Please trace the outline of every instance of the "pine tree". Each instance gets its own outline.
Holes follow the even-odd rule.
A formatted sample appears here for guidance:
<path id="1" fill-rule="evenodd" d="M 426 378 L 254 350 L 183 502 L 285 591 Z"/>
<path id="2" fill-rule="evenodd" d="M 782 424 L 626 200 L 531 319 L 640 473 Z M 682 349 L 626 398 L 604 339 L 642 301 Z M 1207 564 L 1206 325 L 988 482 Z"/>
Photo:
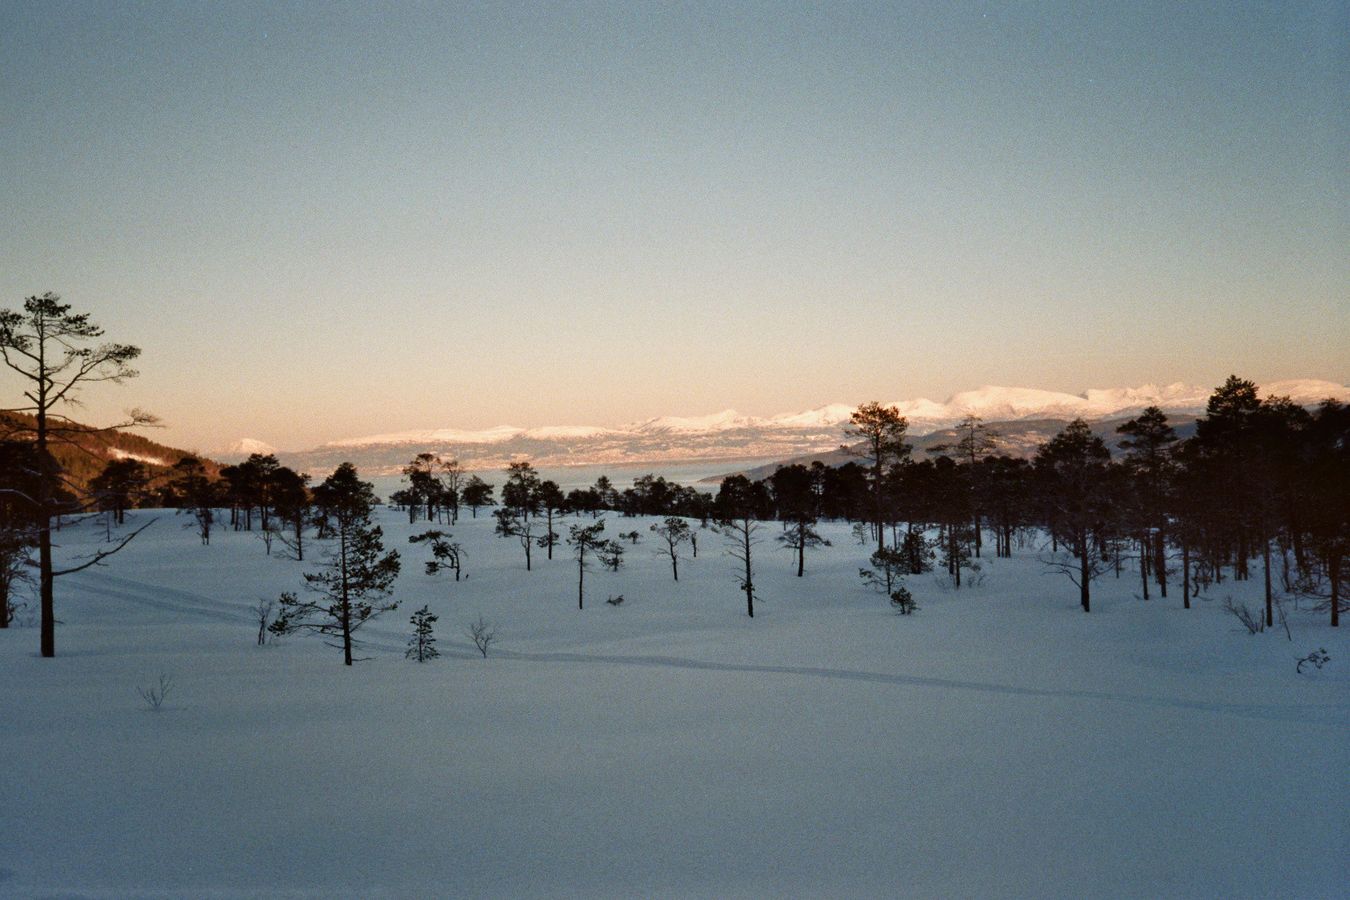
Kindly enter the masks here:
<path id="1" fill-rule="evenodd" d="M 1106 505 L 1106 469 L 1109 453 L 1101 439 L 1092 434 L 1086 422 L 1077 418 L 1037 451 L 1035 463 L 1042 480 L 1042 495 L 1047 507 L 1050 528 L 1057 538 L 1069 544 L 1077 566 L 1062 565 L 1052 559 L 1046 561 L 1052 568 L 1069 576 L 1079 587 L 1081 606 L 1085 612 L 1090 611 L 1090 583 L 1101 571 L 1097 540 Z"/>
<path id="2" fill-rule="evenodd" d="M 895 406 L 885 407 L 875 401 L 863 404 L 850 415 L 850 427 L 845 430 L 846 436 L 857 439 L 861 446 L 843 448 L 846 452 L 864 459 L 871 467 L 870 478 L 873 496 L 873 511 L 878 550 L 885 550 L 886 496 L 886 477 L 891 467 L 898 464 L 908 457 L 911 449 L 905 438 L 908 423 Z"/>
<path id="3" fill-rule="evenodd" d="M 506 538 L 514 537 L 518 539 L 524 551 L 527 571 L 532 571 L 532 549 L 535 543 L 534 524 L 527 516 L 516 508 L 509 506 L 493 511 L 496 522 L 494 531 L 498 536 Z"/>
<path id="4" fill-rule="evenodd" d="M 947 455 L 962 464 L 966 469 L 966 485 L 970 495 L 968 506 L 972 519 L 975 557 L 980 558 L 982 549 L 981 519 L 984 497 L 982 478 L 983 468 L 980 463 L 991 455 L 997 444 L 998 433 L 985 424 L 979 416 L 968 415 L 954 428 L 960 438 L 953 444 L 945 444 L 930 448 L 929 452 Z"/>
<path id="5" fill-rule="evenodd" d="M 742 476 L 733 476 L 723 480 L 717 501 L 717 519 L 716 530 L 727 539 L 727 554 L 739 563 L 736 579 L 746 598 L 748 616 L 754 618 L 754 602 L 757 595 L 753 577 L 753 548 L 759 543 L 758 536 L 760 526 L 756 518 L 756 511 L 762 500 L 754 490 L 755 486 Z"/>
<path id="6" fill-rule="evenodd" d="M 452 542 L 452 533 L 435 530 L 430 530 L 410 537 L 410 543 L 428 542 L 432 553 L 433 559 L 426 562 L 425 567 L 426 574 L 433 576 L 443 571 L 453 571 L 456 581 L 460 580 L 463 559 L 466 553 L 458 542 Z"/>
<path id="7" fill-rule="evenodd" d="M 538 493 L 541 482 L 535 469 L 529 462 L 519 461 L 510 463 L 507 468 L 507 480 L 502 489 L 501 494 L 503 506 L 515 511 L 521 517 L 528 518 L 537 511 L 539 499 Z"/>
<path id="8" fill-rule="evenodd" d="M 345 665 L 353 665 L 353 648 L 360 646 L 354 635 L 362 625 L 381 614 L 396 609 L 399 603 L 387 600 L 400 569 L 399 552 L 383 550 L 381 528 L 370 524 L 369 518 L 375 504 L 372 485 L 359 480 L 355 467 L 349 463 L 344 463 L 316 489 L 316 495 L 321 495 L 333 520 L 333 546 L 326 551 L 327 565 L 318 572 L 303 574 L 307 589 L 318 598 L 300 600 L 294 593 L 283 594 L 279 601 L 280 613 L 269 629 L 281 635 L 305 630 L 339 642 L 330 646 L 342 647 Z"/>
<path id="9" fill-rule="evenodd" d="M 490 506 L 494 504 L 493 493 L 494 489 L 492 485 L 486 482 L 477 475 L 470 475 L 464 485 L 462 492 L 462 502 L 471 508 L 473 518 L 477 518 L 477 512 L 480 507 Z"/>
<path id="10" fill-rule="evenodd" d="M 55 628 L 54 579 L 98 564 L 127 545 L 146 525 L 136 530 L 110 549 L 97 552 L 81 564 L 56 571 L 52 555 L 51 520 L 57 514 L 56 501 L 64 487 L 63 475 L 51 452 L 52 444 L 71 441 L 72 435 L 90 431 L 55 411 L 64 404 L 76 403 L 80 387 L 101 382 L 120 383 L 139 374 L 129 365 L 141 354 L 138 347 L 113 343 L 92 344 L 105 333 L 86 313 L 74 313 L 54 292 L 25 298 L 22 311 L 0 310 L 0 361 L 29 384 L 23 395 L 28 403 L 0 411 L 31 414 L 35 420 L 32 428 L 18 428 L 20 438 L 31 434 L 38 462 L 36 507 L 40 606 L 40 655 L 45 658 L 55 657 Z M 134 410 L 127 420 L 115 426 L 120 428 L 154 423 L 153 416 Z"/>
<path id="11" fill-rule="evenodd" d="M 424 605 L 411 616 L 410 622 L 414 627 L 414 632 L 409 641 L 409 645 L 404 658 L 414 659 L 420 663 L 440 656 L 439 652 L 435 646 L 436 641 L 433 631 L 433 625 L 439 618 L 435 615 L 430 613 L 428 606 Z"/>
<path id="12" fill-rule="evenodd" d="M 574 525 L 570 526 L 567 542 L 573 549 L 573 554 L 578 566 L 578 610 L 584 610 L 584 576 L 587 569 L 588 557 L 593 554 L 598 555 L 604 551 L 608 542 L 601 537 L 604 529 L 604 522 L 602 518 L 589 526 Z"/>
<path id="13" fill-rule="evenodd" d="M 691 541 L 691 532 L 688 522 L 681 518 L 673 516 L 668 516 L 661 523 L 651 525 L 649 530 L 657 534 L 661 539 L 665 546 L 658 549 L 658 553 L 669 557 L 671 561 L 673 580 L 678 582 L 678 570 L 679 548 L 682 544 Z"/>
<path id="14" fill-rule="evenodd" d="M 1171 456 L 1171 449 L 1177 438 L 1164 413 L 1157 406 L 1150 406 L 1139 416 L 1120 425 L 1116 431 L 1125 436 L 1120 445 L 1126 451 L 1125 466 L 1131 480 L 1131 494 L 1140 533 L 1140 564 L 1144 595 L 1147 600 L 1149 558 L 1162 597 L 1167 597 L 1166 547 L 1167 543 L 1167 507 L 1175 468 Z"/>

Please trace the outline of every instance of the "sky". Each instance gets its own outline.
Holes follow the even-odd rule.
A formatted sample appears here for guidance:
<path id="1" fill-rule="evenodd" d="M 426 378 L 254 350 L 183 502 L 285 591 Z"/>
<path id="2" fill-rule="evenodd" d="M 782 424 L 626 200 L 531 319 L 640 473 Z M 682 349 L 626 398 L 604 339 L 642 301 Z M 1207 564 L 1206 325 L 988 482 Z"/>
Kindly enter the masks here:
<path id="1" fill-rule="evenodd" d="M 1232 371 L 1259 382 L 1298 377 L 1350 382 L 1350 3 L 981 3 L 805 4 L 29 3 L 0 0 L 0 309 L 19 307 L 27 295 L 52 290 L 103 325 L 110 339 L 142 347 L 138 380 L 88 389 L 77 417 L 106 421 L 132 405 L 158 413 L 166 426 L 154 439 L 207 451 L 248 435 L 291 450 L 338 438 L 413 428 L 617 424 L 659 415 L 701 415 L 728 407 L 763 416 L 833 403 L 945 396 L 989 383 L 1068 391 L 1178 381 L 1213 386 Z M 0 406 L 16 405 L 18 382 L 0 374 Z"/>

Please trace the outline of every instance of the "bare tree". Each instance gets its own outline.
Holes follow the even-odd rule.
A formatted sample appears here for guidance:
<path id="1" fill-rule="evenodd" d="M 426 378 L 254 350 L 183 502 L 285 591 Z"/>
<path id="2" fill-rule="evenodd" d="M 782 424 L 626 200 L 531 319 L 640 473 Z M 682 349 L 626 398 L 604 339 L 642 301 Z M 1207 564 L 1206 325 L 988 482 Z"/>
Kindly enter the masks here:
<path id="1" fill-rule="evenodd" d="M 152 711 L 159 711 L 172 687 L 172 679 L 165 674 L 161 673 L 157 684 L 149 687 L 137 686 L 137 693 Z"/>
<path id="2" fill-rule="evenodd" d="M 253 609 L 258 624 L 257 645 L 261 646 L 266 643 L 267 630 L 274 608 L 274 600 L 260 598 Z"/>
<path id="3" fill-rule="evenodd" d="M 480 615 L 476 622 L 470 623 L 466 632 L 475 646 L 484 658 L 487 658 L 489 646 L 497 640 L 497 634 L 495 626 L 488 622 Z"/>

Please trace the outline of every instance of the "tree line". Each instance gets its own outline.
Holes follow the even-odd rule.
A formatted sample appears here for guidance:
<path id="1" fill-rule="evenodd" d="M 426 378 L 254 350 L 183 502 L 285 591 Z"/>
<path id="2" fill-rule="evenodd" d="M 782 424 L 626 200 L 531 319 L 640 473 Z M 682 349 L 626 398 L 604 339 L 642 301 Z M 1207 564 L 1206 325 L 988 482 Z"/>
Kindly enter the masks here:
<path id="1" fill-rule="evenodd" d="M 754 559 L 765 522 L 779 523 L 778 543 L 794 553 L 798 577 L 805 572 L 808 551 L 827 544 L 816 528 L 821 520 L 852 521 L 856 537 L 877 547 L 860 575 L 906 613 L 916 609 L 902 579 L 939 567 L 957 588 L 976 571 L 989 545 L 995 557 L 1012 556 L 1014 542 L 1039 541 L 1042 563 L 1075 582 L 1083 610 L 1091 610 L 1091 586 L 1103 573 L 1135 567 L 1143 598 L 1180 588 L 1185 608 L 1197 592 L 1228 579 L 1247 580 L 1259 558 L 1267 626 L 1273 625 L 1275 591 L 1318 597 L 1339 626 L 1342 571 L 1350 540 L 1350 410 L 1331 399 L 1310 410 L 1281 397 L 1259 398 L 1254 383 L 1234 376 L 1213 392 L 1191 438 L 1180 440 L 1164 412 L 1153 406 L 1119 426 L 1123 456 L 1116 460 L 1083 420 L 1071 422 L 1027 460 L 998 453 L 998 435 L 975 416 L 959 424 L 957 440 L 915 460 L 898 409 L 866 402 L 851 415 L 845 449 L 857 459 L 841 465 L 787 465 L 760 481 L 733 474 L 713 494 L 648 474 L 621 491 L 607 478 L 565 493 L 526 462 L 510 463 L 500 490 L 455 461 L 420 453 L 403 469 L 406 485 L 388 498 L 414 522 L 454 526 L 462 512 L 493 508 L 497 535 L 520 542 L 528 570 L 538 549 L 548 558 L 569 547 L 578 566 L 578 603 L 584 605 L 584 575 L 592 560 L 616 571 L 638 531 L 604 539 L 601 513 L 660 518 L 651 527 L 677 581 L 684 546 L 697 556 L 699 530 L 709 526 L 724 537 L 750 617 L 755 611 Z M 312 629 L 322 606 L 336 624 L 350 662 L 352 634 L 363 621 L 394 606 L 383 603 L 398 567 L 397 552 L 385 552 L 370 515 L 377 498 L 348 462 L 319 484 L 262 453 L 219 469 L 189 455 L 155 478 L 137 459 L 112 459 L 92 477 L 76 482 L 53 449 L 87 444 L 89 435 L 155 421 L 141 411 L 104 430 L 76 423 L 58 411 L 90 383 L 126 381 L 138 348 L 98 342 L 103 330 L 51 293 L 27 298 L 21 311 L 0 310 L 0 361 L 26 381 L 25 404 L 3 411 L 11 427 L 0 442 L 0 628 L 15 616 L 15 590 L 37 572 L 42 655 L 54 655 L 54 580 L 114 555 L 140 531 L 112 540 L 129 507 L 150 506 L 180 509 L 205 546 L 217 526 L 256 533 L 270 555 L 275 545 L 304 561 L 308 536 L 326 541 L 326 569 L 305 577 L 331 603 L 282 599 L 284 630 Z M 52 560 L 52 533 L 67 515 L 101 511 L 108 521 L 108 546 L 60 570 Z M 461 572 L 464 554 L 449 532 L 433 528 L 411 539 L 431 549 L 427 572 Z M 559 534 L 563 516 L 591 517 Z"/>

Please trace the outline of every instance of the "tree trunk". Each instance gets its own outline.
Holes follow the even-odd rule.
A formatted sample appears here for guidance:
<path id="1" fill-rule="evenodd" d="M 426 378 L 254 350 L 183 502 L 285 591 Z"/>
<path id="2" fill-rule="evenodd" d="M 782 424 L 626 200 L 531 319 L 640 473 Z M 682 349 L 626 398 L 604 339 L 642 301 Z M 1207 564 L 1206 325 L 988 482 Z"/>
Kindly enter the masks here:
<path id="1" fill-rule="evenodd" d="M 344 665 L 349 666 L 353 664 L 351 640 L 351 630 L 349 589 L 346 552 L 347 534 L 345 529 L 340 529 L 339 540 L 341 584 L 341 616 L 342 638 L 344 654 Z"/>
<path id="2" fill-rule="evenodd" d="M 745 527 L 744 535 L 745 591 L 747 599 L 747 605 L 748 617 L 754 618 L 754 612 L 751 553 L 750 532 L 750 527 L 747 520 Z"/>
<path id="3" fill-rule="evenodd" d="M 885 547 L 884 540 L 884 495 L 883 472 L 881 460 L 881 450 L 878 446 L 873 449 L 876 454 L 876 461 L 874 467 L 876 518 L 876 523 L 878 546 L 878 552 L 884 552 Z"/>
<path id="4" fill-rule="evenodd" d="M 960 562 L 960 549 L 959 532 L 957 528 L 953 527 L 950 532 L 951 534 L 951 546 L 952 574 L 954 581 L 954 586 L 959 589 L 961 585 Z"/>
<path id="5" fill-rule="evenodd" d="M 46 382 L 44 378 L 38 385 L 38 400 L 36 413 L 37 431 L 37 448 L 39 470 L 38 489 L 40 596 L 40 655 L 44 658 L 55 657 L 54 638 L 54 570 L 52 557 L 51 526 L 50 522 L 52 494 L 51 481 L 54 476 L 48 454 Z M 39 341 L 39 371 L 46 373 L 44 343 Z"/>
<path id="6" fill-rule="evenodd" d="M 1168 595 L 1168 584 L 1166 564 L 1166 539 L 1163 528 L 1158 527 L 1155 537 L 1155 549 L 1154 568 L 1160 595 L 1165 600 Z"/>
<path id="7" fill-rule="evenodd" d="M 1339 627 L 1339 608 L 1340 566 L 1341 553 L 1338 545 L 1334 544 L 1329 555 L 1328 566 L 1330 589 L 1331 627 Z"/>
<path id="8" fill-rule="evenodd" d="M 1182 571 L 1183 601 L 1183 608 L 1190 609 L 1191 588 L 1190 571 L 1190 548 L 1188 543 L 1182 542 L 1182 560 L 1183 564 Z"/>
<path id="9" fill-rule="evenodd" d="M 1149 550 L 1149 542 L 1147 534 L 1140 536 L 1140 570 L 1143 598 L 1146 602 L 1150 599 L 1149 588 L 1148 558 Z"/>
<path id="10" fill-rule="evenodd" d="M 1090 612 L 1090 594 L 1089 579 L 1090 569 L 1088 557 L 1089 549 L 1087 534 L 1083 531 L 1078 538 L 1079 557 L 1080 563 L 1080 601 L 1084 612 Z"/>
<path id="11" fill-rule="evenodd" d="M 1268 537 L 1263 535 L 1262 547 L 1264 578 L 1265 612 L 1266 627 L 1273 627 L 1274 622 L 1273 613 L 1273 607 L 1272 586 L 1270 568 L 1270 542 Z"/>

